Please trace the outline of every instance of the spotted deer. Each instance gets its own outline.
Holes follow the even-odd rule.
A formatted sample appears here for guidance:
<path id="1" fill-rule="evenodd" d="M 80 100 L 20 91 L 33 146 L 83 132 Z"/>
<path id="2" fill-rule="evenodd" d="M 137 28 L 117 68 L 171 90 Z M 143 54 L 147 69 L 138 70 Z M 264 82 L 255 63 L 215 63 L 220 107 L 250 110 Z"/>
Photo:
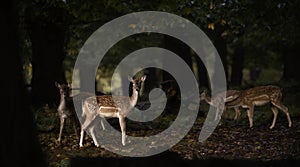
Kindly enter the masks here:
<path id="1" fill-rule="evenodd" d="M 125 146 L 126 144 L 126 124 L 125 119 L 128 115 L 130 111 L 137 103 L 142 82 L 144 82 L 147 76 L 143 76 L 139 79 L 135 79 L 128 77 L 129 80 L 132 84 L 132 94 L 130 97 L 126 96 L 115 96 L 113 97 L 109 95 L 96 96 L 87 98 L 83 103 L 83 111 L 82 116 L 85 117 L 85 120 L 81 127 L 81 130 L 79 146 L 83 148 L 83 142 L 84 132 L 94 119 L 98 116 L 105 118 L 118 118 L 121 130 L 122 136 L 122 145 Z M 94 142 L 95 146 L 100 147 L 97 141 L 92 127 L 90 129 L 91 136 Z M 104 128 L 103 123 L 102 126 Z"/>
<path id="2" fill-rule="evenodd" d="M 215 107 L 219 109 L 220 108 L 221 100 L 222 100 L 221 97 L 225 97 L 225 99 L 223 99 L 225 103 L 224 111 L 226 111 L 226 109 L 234 108 L 235 112 L 235 115 L 234 120 L 236 120 L 240 115 L 240 111 L 238 106 L 230 106 L 226 105 L 226 103 L 232 101 L 236 99 L 240 96 L 241 92 L 242 91 L 236 90 L 229 90 L 216 94 L 213 99 L 211 97 L 207 95 L 207 91 L 205 89 L 200 95 L 200 101 L 204 100 L 204 101 L 210 105 Z M 216 117 L 215 115 L 215 120 L 217 120 L 221 118 L 221 112 L 217 112 Z M 225 94 L 226 92 L 226 96 Z"/>
<path id="3" fill-rule="evenodd" d="M 75 134 L 76 134 L 77 138 L 80 136 L 78 136 L 77 125 L 77 119 L 76 114 L 74 108 L 72 97 L 70 97 L 71 85 L 70 83 L 66 84 L 61 84 L 57 82 L 55 82 L 56 87 L 59 89 L 60 95 L 60 101 L 59 105 L 57 109 L 59 118 L 60 118 L 60 128 L 59 135 L 57 140 L 60 144 L 61 140 L 61 138 L 65 122 L 65 119 L 69 119 L 72 121 Z"/>
<path id="4" fill-rule="evenodd" d="M 277 86 L 272 85 L 269 85 L 265 86 L 259 86 L 247 89 L 243 91 L 242 92 L 240 96 L 234 100 L 225 104 L 229 107 L 238 107 L 240 106 L 247 109 L 249 122 L 251 129 L 253 126 L 253 117 L 254 107 L 257 106 L 262 106 L 267 104 L 270 103 L 272 104 L 271 110 L 273 111 L 273 120 L 270 129 L 273 129 L 275 125 L 278 113 L 278 109 L 282 110 L 286 115 L 288 122 L 288 126 L 290 127 L 292 126 L 292 122 L 289 114 L 288 109 L 282 102 L 282 95 L 281 88 Z"/>

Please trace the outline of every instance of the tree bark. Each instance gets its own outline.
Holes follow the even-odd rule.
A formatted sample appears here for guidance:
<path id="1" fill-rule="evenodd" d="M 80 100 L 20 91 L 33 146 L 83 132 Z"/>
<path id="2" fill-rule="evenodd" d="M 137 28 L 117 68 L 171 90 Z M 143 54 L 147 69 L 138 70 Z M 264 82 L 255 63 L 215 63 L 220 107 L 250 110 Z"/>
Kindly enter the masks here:
<path id="1" fill-rule="evenodd" d="M 192 59 L 191 52 L 189 46 L 188 46 L 184 43 L 173 37 L 165 35 L 164 40 L 164 47 L 168 50 L 174 53 L 184 60 L 187 65 L 188 66 L 189 66 L 192 71 Z M 172 78 L 168 77 L 168 76 L 169 75 L 165 75 L 164 78 L 164 80 L 168 80 Z M 164 63 L 169 63 L 173 61 L 169 60 L 164 60 L 163 64 Z M 181 68 L 175 67 L 173 67 L 179 69 Z"/>
<path id="2" fill-rule="evenodd" d="M 57 23 L 44 20 L 40 17 L 30 21 L 30 37 L 32 45 L 32 68 L 33 72 L 31 86 L 32 84 L 32 90 L 31 94 L 32 98 L 32 104 L 36 106 L 42 105 L 47 103 L 51 106 L 54 104 L 58 104 L 59 100 L 59 93 L 55 85 L 55 81 L 60 82 L 65 82 L 66 80 L 64 75 L 63 66 L 63 61 L 65 57 L 64 50 L 65 30 L 62 26 Z"/>
<path id="3" fill-rule="evenodd" d="M 298 49 L 300 46 L 299 44 L 295 44 L 295 45 L 287 47 L 284 50 L 284 69 L 282 79 L 284 81 L 291 82 L 295 82 L 298 84 L 300 84 L 300 77 L 299 72 L 300 68 L 298 59 L 299 55 L 299 49 Z"/>
<path id="4" fill-rule="evenodd" d="M 227 52 L 227 43 L 225 39 L 220 35 L 219 35 L 215 41 L 214 43 L 215 47 L 216 48 L 222 62 L 224 69 L 227 81 L 228 79 L 228 69 Z"/>
<path id="5" fill-rule="evenodd" d="M 192 57 L 190 49 L 191 48 L 184 43 L 177 39 L 173 37 L 165 35 L 164 40 L 164 47 L 168 50 L 174 53 L 180 57 L 184 62 L 183 64 L 185 64 L 189 67 L 192 72 L 193 70 L 192 61 Z M 163 74 L 163 80 L 164 84 L 162 86 L 162 90 L 163 88 L 168 98 L 166 106 L 172 108 L 177 108 L 179 103 L 177 102 L 179 101 L 181 92 L 180 93 L 180 88 L 176 80 L 175 76 L 173 76 L 168 72 L 170 71 L 164 71 Z M 171 65 L 172 71 L 178 71 L 179 75 L 183 75 L 182 74 L 179 67 Z M 172 60 L 170 60 L 163 58 L 163 65 L 167 63 L 172 63 Z M 178 112 L 177 110 L 171 110 L 170 114 L 174 114 Z M 186 81 L 188 81 L 188 79 L 182 78 Z M 183 77 L 187 77 L 185 76 L 180 76 Z"/>
<path id="6" fill-rule="evenodd" d="M 2 127 L 1 145 L 0 166 L 21 166 L 42 167 L 46 165 L 42 151 L 37 139 L 35 126 L 33 123 L 33 116 L 29 108 L 29 103 L 24 80 L 22 73 L 21 62 L 21 58 L 19 55 L 18 50 L 17 28 L 16 3 L 15 1 L 4 1 L 0 7 L 0 19 L 2 23 L 0 34 L 2 39 L 0 43 L 0 48 L 2 56 L 5 57 L 5 64 L 1 65 L 1 69 L 4 73 L 3 80 L 4 88 L 2 91 L 2 95 L 4 98 L 2 111 L 1 129 Z"/>
<path id="7" fill-rule="evenodd" d="M 206 67 L 205 67 L 203 62 L 202 62 L 198 56 L 195 56 L 196 61 L 197 63 L 198 73 L 199 87 L 204 87 L 208 88 L 209 87 L 208 74 Z"/>
<path id="8" fill-rule="evenodd" d="M 242 84 L 243 74 L 243 70 L 244 64 L 243 66 L 244 58 L 244 47 L 240 45 L 238 46 L 236 46 L 234 50 L 232 62 L 231 75 L 231 77 L 230 82 L 232 86 L 240 86 Z"/>

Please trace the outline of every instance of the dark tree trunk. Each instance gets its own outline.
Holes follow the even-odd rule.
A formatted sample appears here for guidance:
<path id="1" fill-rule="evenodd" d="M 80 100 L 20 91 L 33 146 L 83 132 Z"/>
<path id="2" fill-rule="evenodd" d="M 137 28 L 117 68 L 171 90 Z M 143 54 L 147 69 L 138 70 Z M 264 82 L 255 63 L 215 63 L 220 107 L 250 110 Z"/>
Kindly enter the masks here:
<path id="1" fill-rule="evenodd" d="M 231 76 L 230 82 L 232 86 L 240 86 L 242 84 L 243 74 L 243 70 L 244 64 L 243 66 L 244 60 L 244 47 L 242 46 L 236 46 L 234 50 L 232 61 Z"/>
<path id="2" fill-rule="evenodd" d="M 225 39 L 220 35 L 221 36 L 218 36 L 214 43 L 215 47 L 216 48 L 219 55 L 221 59 L 224 69 L 227 81 L 228 79 L 228 69 L 227 52 L 227 43 Z"/>
<path id="3" fill-rule="evenodd" d="M 208 77 L 208 73 L 206 68 L 201 60 L 197 55 L 196 58 L 196 59 L 198 71 L 199 87 L 204 87 L 208 88 L 209 84 Z"/>
<path id="4" fill-rule="evenodd" d="M 165 35 L 164 42 L 164 47 L 168 50 L 175 53 L 177 55 L 182 58 L 185 62 L 190 68 L 192 71 L 192 59 L 191 52 L 189 46 L 188 46 L 184 43 L 173 37 Z M 166 74 L 164 77 L 164 80 L 168 80 L 172 78 Z M 164 63 L 170 63 L 173 61 L 171 60 L 164 60 Z M 178 67 L 173 67 L 176 68 L 178 69 Z"/>
<path id="5" fill-rule="evenodd" d="M 227 46 L 226 35 L 224 35 L 225 29 L 224 25 L 217 24 L 216 27 L 216 29 L 212 31 L 208 31 L 206 32 L 208 36 L 212 41 L 216 50 L 217 50 L 219 56 L 222 62 L 225 74 L 226 80 L 227 82 L 228 78 L 228 69 L 227 52 Z M 216 76 L 211 76 L 213 77 L 212 80 L 215 80 L 216 77 L 218 77 L 218 75 L 214 75 Z M 217 86 L 218 88 L 218 85 L 214 85 Z M 217 82 L 216 84 L 218 84 Z M 206 77 L 207 79 L 207 76 Z M 209 83 L 208 84 L 209 86 Z"/>
<path id="6" fill-rule="evenodd" d="M 154 68 L 149 68 L 147 69 L 146 70 L 145 74 L 147 77 L 146 82 L 144 82 L 144 87 L 142 92 L 141 90 L 142 95 L 141 97 L 141 101 L 145 101 L 150 99 L 148 99 L 149 97 L 149 93 L 150 93 L 152 89 L 157 88 L 160 86 L 160 82 L 163 82 L 160 79 L 161 76 L 158 76 L 161 74 L 158 72 L 162 70 Z"/>
<path id="7" fill-rule="evenodd" d="M 30 36 L 32 44 L 32 66 L 33 70 L 32 79 L 31 86 L 32 84 L 32 93 L 31 91 L 32 101 L 33 105 L 39 105 L 47 103 L 51 106 L 53 104 L 58 104 L 59 97 L 59 93 L 55 85 L 55 81 L 61 82 L 65 82 L 65 78 L 62 66 L 65 55 L 63 50 L 65 36 L 64 29 L 56 23 L 44 21 L 40 18 L 35 18 L 31 23 Z"/>
<path id="8" fill-rule="evenodd" d="M 192 61 L 192 57 L 190 49 L 191 48 L 184 43 L 177 39 L 173 37 L 169 36 L 166 35 L 164 39 L 164 47 L 168 50 L 174 53 L 178 56 L 184 61 L 183 64 L 185 64 L 193 71 Z M 165 71 L 164 73 L 163 71 L 163 80 L 164 84 L 162 86 L 164 90 L 166 93 L 168 99 L 167 102 L 167 107 L 173 108 L 177 108 L 179 103 L 180 93 L 181 95 L 180 89 L 175 77 L 170 74 L 169 71 Z M 171 65 L 172 71 L 177 71 L 180 75 L 180 67 L 174 66 L 176 65 Z M 172 60 L 170 60 L 163 58 L 163 62 L 164 64 L 168 63 L 172 63 Z M 179 111 L 175 110 L 170 110 L 172 114 L 175 114 Z M 188 78 L 184 80 L 188 81 Z M 182 76 L 180 77 L 184 77 L 186 76 Z"/>
<path id="9" fill-rule="evenodd" d="M 15 6 L 16 1 L 3 1 L 1 6 L 0 13 L 1 27 L 2 29 L 0 46 L 1 54 L 5 59 L 5 64 L 1 64 L 1 71 L 3 71 L 3 82 L 4 86 L 2 92 L 4 99 L 2 107 L 2 117 L 1 124 L 2 132 L 0 145 L 1 143 L 0 167 L 9 166 L 20 166 L 42 167 L 46 165 L 40 146 L 38 142 L 34 124 L 33 123 L 33 116 L 29 108 L 29 104 L 21 69 L 21 58 L 18 53 L 17 30 L 17 20 Z"/>
<path id="10" fill-rule="evenodd" d="M 179 40 L 172 37 L 167 36 L 164 38 L 165 48 L 173 52 L 182 58 L 185 62 L 190 68 L 193 72 L 192 61 L 192 56 L 195 56 L 195 60 L 197 64 L 198 72 L 199 86 L 202 87 L 202 86 L 207 87 L 208 85 L 208 74 L 206 69 L 203 63 L 200 58 L 196 55 L 192 55 L 197 53 L 191 51 L 191 48 Z M 164 81 L 168 80 L 173 79 L 169 74 L 165 73 L 164 74 L 163 79 Z M 170 62 L 170 60 L 165 60 L 164 63 L 166 63 Z M 173 67 L 176 68 L 179 70 L 178 67 Z"/>
<path id="11" fill-rule="evenodd" d="M 299 57 L 299 49 L 300 45 L 295 44 L 294 46 L 291 46 L 286 49 L 284 49 L 284 68 L 282 80 L 290 82 L 291 81 L 297 82 L 297 84 L 300 84 L 300 77 L 299 72 L 300 68 L 298 59 Z"/>

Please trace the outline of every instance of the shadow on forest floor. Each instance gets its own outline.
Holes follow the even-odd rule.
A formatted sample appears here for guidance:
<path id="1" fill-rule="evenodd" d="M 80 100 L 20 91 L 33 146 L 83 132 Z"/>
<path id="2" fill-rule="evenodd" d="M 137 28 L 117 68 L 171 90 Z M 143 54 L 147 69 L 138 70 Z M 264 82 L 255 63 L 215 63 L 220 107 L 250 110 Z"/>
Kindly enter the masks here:
<path id="1" fill-rule="evenodd" d="M 83 148 L 79 148 L 78 144 L 78 140 L 72 132 L 71 128 L 65 132 L 60 146 L 56 142 L 58 134 L 56 131 L 48 132 L 40 132 L 39 137 L 43 150 L 47 156 L 49 166 L 100 166 L 141 166 L 145 167 L 150 166 L 219 166 L 225 167 L 228 166 L 259 166 L 295 166 L 300 164 L 300 117 L 293 117 L 293 128 L 287 128 L 287 122 L 285 117 L 280 116 L 274 129 L 270 130 L 268 126 L 270 122 L 266 121 L 260 124 L 256 123 L 252 129 L 248 128 L 248 123 L 243 124 L 234 122 L 233 120 L 223 120 L 224 123 L 218 126 L 210 137 L 203 143 L 198 142 L 198 136 L 203 125 L 203 120 L 197 119 L 193 127 L 189 132 L 182 140 L 167 151 L 157 155 L 141 158 L 131 158 L 118 155 L 102 148 L 95 147 L 91 139 L 87 137 Z M 146 135 L 152 133 L 153 130 L 140 130 L 132 129 L 128 131 L 128 135 Z"/>
<path id="2" fill-rule="evenodd" d="M 271 131 L 269 128 L 273 116 L 269 106 L 255 108 L 254 123 L 254 127 L 250 129 L 246 112 L 242 111 L 241 117 L 237 120 L 233 120 L 234 112 L 223 113 L 221 124 L 217 127 L 209 138 L 203 143 L 198 142 L 198 138 L 206 116 L 199 116 L 192 128 L 189 132 L 182 140 L 167 151 L 160 154 L 148 157 L 138 158 L 132 158 L 120 156 L 102 148 L 95 147 L 90 137 L 86 137 L 84 147 L 79 149 L 78 140 L 74 134 L 70 125 L 63 133 L 62 143 L 58 146 L 57 141 L 59 125 L 55 110 L 44 111 L 43 109 L 40 113 L 47 114 L 37 117 L 43 127 L 39 132 L 38 136 L 43 150 L 46 154 L 48 162 L 50 167 L 59 166 L 69 167 L 70 166 L 79 167 L 83 166 L 87 167 L 92 166 L 108 166 L 112 167 L 125 166 L 139 166 L 143 167 L 154 166 L 158 167 L 175 166 L 199 166 L 208 167 L 220 166 L 225 167 L 229 166 L 258 167 L 262 166 L 267 167 L 271 166 L 278 167 L 288 167 L 299 166 L 300 162 L 300 115 L 298 111 L 300 107 L 294 96 L 287 96 L 286 101 L 288 105 L 293 124 L 292 128 L 288 128 L 286 117 L 282 112 L 279 113 L 276 125 Z M 150 136 L 158 133 L 167 128 L 174 118 L 166 116 L 159 119 L 155 128 L 151 130 L 146 128 L 136 127 L 129 121 L 127 134 L 131 136 Z M 201 105 L 200 110 L 206 111 L 208 106 Z"/>
<path id="3" fill-rule="evenodd" d="M 238 166 L 249 167 L 290 167 L 299 166 L 300 160 L 281 160 L 267 161 L 245 160 L 229 160 L 218 158 L 212 158 L 205 160 L 185 160 L 181 158 L 181 156 L 173 152 L 167 151 L 160 154 L 149 157 L 137 158 L 125 158 L 121 159 L 115 158 L 75 158 L 71 159 L 71 167 L 81 167 L 83 166 L 88 167 L 101 166 L 122 167 L 127 166 L 138 167 L 136 166 L 143 167 L 165 167 L 169 166 L 173 167 L 178 166 L 192 167 L 196 166 L 209 167 L 240 167 Z"/>

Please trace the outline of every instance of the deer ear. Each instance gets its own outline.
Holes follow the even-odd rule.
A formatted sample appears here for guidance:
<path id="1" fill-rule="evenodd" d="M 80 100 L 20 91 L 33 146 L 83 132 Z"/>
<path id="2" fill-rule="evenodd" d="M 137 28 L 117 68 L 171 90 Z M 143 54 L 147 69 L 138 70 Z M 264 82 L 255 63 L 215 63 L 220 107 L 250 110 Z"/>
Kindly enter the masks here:
<path id="1" fill-rule="evenodd" d="M 68 87 L 71 88 L 72 86 L 72 84 L 70 83 L 68 83 Z"/>
<path id="2" fill-rule="evenodd" d="M 133 78 L 128 75 L 128 79 L 131 83 L 133 80 Z"/>
<path id="3" fill-rule="evenodd" d="M 57 82 L 55 82 L 55 86 L 59 88 L 60 88 L 60 84 Z"/>
<path id="4" fill-rule="evenodd" d="M 141 77 L 141 80 L 142 82 L 145 81 L 146 77 L 146 75 L 145 75 Z"/>

